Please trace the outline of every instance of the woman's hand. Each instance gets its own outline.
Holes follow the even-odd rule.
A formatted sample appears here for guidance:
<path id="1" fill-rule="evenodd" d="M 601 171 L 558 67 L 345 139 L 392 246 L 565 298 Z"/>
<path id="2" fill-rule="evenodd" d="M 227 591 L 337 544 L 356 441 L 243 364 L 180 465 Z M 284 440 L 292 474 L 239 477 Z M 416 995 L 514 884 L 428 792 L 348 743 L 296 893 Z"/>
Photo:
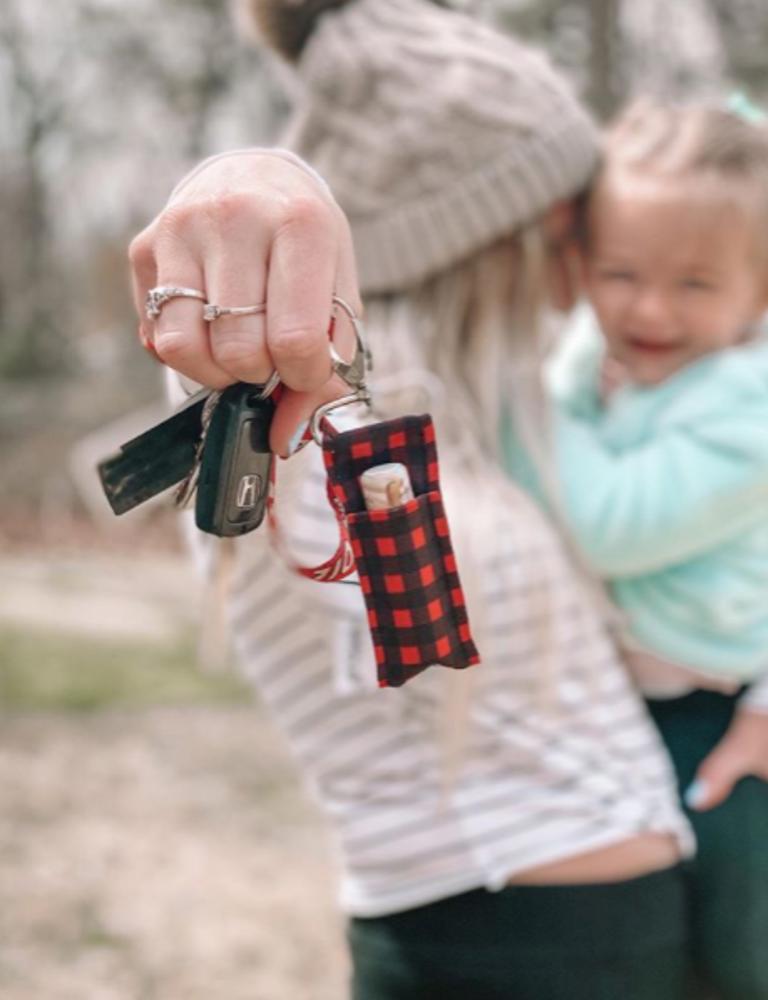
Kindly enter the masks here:
<path id="1" fill-rule="evenodd" d="M 279 155 L 257 151 L 221 157 L 206 165 L 182 185 L 159 215 L 130 245 L 135 303 L 141 317 L 140 337 L 164 364 L 203 385 L 219 388 L 238 380 L 263 383 L 276 368 L 286 388 L 272 424 L 271 445 L 276 454 L 288 454 L 291 437 L 319 403 L 339 395 L 344 385 L 331 375 L 328 335 L 333 293 L 342 297 L 360 312 L 351 236 L 344 215 L 313 174 Z M 209 323 L 203 321 L 201 301 L 179 297 L 165 302 L 155 322 L 144 315 L 148 289 L 161 285 L 174 285 L 201 290 L 209 303 L 228 306 L 249 306 L 266 302 L 266 313 L 246 316 L 223 316 Z M 351 325 L 340 321 L 336 343 L 341 355 L 348 358 L 355 348 Z"/>
<path id="2" fill-rule="evenodd" d="M 685 793 L 685 801 L 690 808 L 701 811 L 713 808 L 726 800 L 737 782 L 744 777 L 752 775 L 768 782 L 768 713 L 750 710 L 742 706 L 737 712 L 726 734 L 700 765 L 695 779 Z"/>

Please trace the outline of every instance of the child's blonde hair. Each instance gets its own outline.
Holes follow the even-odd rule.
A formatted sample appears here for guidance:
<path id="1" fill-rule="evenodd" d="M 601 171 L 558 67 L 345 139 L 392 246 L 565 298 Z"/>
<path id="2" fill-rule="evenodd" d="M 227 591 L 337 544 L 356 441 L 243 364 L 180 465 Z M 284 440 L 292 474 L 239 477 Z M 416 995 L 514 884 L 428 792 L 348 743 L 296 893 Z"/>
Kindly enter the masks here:
<path id="1" fill-rule="evenodd" d="M 594 186 L 599 189 L 601 179 L 614 170 L 627 170 L 662 179 L 696 178 L 711 182 L 715 187 L 707 189 L 734 199 L 747 211 L 750 222 L 756 225 L 763 250 L 768 252 L 768 123 L 726 108 L 707 104 L 675 105 L 644 98 L 631 103 L 606 132 L 603 145 L 603 162 Z"/>

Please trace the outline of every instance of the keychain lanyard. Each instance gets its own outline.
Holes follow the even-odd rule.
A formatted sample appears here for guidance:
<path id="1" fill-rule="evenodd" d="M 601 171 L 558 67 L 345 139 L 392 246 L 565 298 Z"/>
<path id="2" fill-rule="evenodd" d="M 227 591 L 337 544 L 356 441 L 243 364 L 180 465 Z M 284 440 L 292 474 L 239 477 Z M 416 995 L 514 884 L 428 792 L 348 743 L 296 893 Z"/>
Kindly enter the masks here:
<path id="1" fill-rule="evenodd" d="M 340 582 L 356 570 L 356 565 L 343 505 L 334 492 L 329 479 L 327 482 L 327 495 L 329 503 L 335 514 L 339 531 L 339 543 L 333 555 L 321 564 L 311 567 L 300 564 L 288 552 L 275 510 L 276 491 L 276 464 L 272 464 L 266 510 L 271 543 L 282 559 L 295 573 L 317 582 Z M 326 417 L 323 423 L 323 431 L 332 437 L 336 432 Z"/>
<path id="2" fill-rule="evenodd" d="M 324 446 L 325 439 L 335 436 L 337 432 L 327 415 L 339 408 L 361 402 L 370 405 L 370 394 L 366 382 L 367 371 L 372 367 L 371 355 L 366 343 L 361 323 L 349 304 L 334 294 L 333 303 L 345 312 L 352 325 L 355 335 L 355 352 L 351 362 L 345 362 L 335 350 L 332 340 L 336 316 L 332 316 L 329 332 L 332 369 L 349 387 L 350 392 L 317 408 L 312 415 L 299 447 L 313 441 L 322 449 L 325 463 L 329 461 L 328 454 Z M 297 574 L 319 582 L 341 582 L 356 570 L 356 564 L 343 505 L 336 495 L 331 480 L 327 479 L 327 497 L 336 517 L 339 530 L 339 542 L 336 550 L 330 558 L 315 567 L 302 566 L 288 553 L 275 511 L 276 491 L 276 463 L 272 463 L 266 509 L 270 538 L 273 546 L 283 560 Z M 275 392 L 275 400 L 279 399 L 280 387 Z"/>

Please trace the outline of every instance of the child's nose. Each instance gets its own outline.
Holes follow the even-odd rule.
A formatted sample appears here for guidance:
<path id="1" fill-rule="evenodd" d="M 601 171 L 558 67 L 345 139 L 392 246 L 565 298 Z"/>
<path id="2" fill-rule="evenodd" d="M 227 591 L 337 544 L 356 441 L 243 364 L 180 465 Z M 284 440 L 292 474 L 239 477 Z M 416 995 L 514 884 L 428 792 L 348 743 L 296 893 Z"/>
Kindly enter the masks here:
<path id="1" fill-rule="evenodd" d="M 632 307 L 633 320 L 644 330 L 650 332 L 659 332 L 666 326 L 669 316 L 669 306 L 663 290 L 649 285 L 639 287 L 633 300 Z"/>

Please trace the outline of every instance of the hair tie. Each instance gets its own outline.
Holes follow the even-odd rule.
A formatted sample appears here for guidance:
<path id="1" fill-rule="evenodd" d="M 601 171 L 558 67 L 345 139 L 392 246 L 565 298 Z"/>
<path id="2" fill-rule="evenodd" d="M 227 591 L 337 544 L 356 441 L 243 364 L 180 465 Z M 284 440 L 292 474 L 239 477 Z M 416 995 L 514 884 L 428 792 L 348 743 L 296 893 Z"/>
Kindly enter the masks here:
<path id="1" fill-rule="evenodd" d="M 756 125 L 764 124 L 768 118 L 765 111 L 751 101 L 743 91 L 735 91 L 729 97 L 726 104 L 726 109 L 731 113 L 748 123 Z"/>

